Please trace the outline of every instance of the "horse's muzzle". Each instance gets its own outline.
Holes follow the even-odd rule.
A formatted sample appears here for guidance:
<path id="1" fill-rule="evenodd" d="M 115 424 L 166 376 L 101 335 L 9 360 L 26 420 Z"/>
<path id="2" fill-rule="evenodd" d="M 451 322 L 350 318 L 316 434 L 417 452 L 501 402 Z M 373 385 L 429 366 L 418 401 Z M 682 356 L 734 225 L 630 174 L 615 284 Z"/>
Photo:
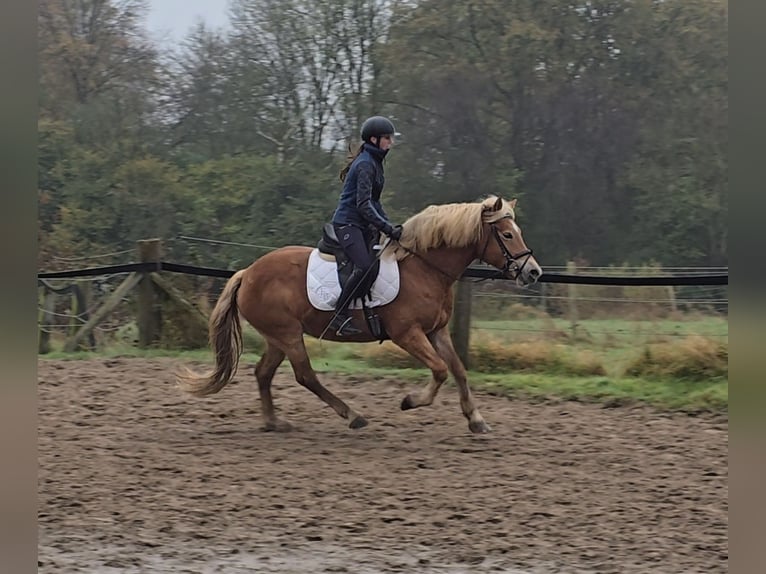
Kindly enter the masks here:
<path id="1" fill-rule="evenodd" d="M 536 283 L 539 278 L 542 274 L 542 270 L 538 268 L 534 268 L 529 270 L 526 277 L 529 283 Z"/>
<path id="2" fill-rule="evenodd" d="M 525 262 L 523 266 L 509 269 L 505 276 L 509 279 L 515 280 L 518 286 L 523 287 L 536 283 L 542 275 L 543 271 L 533 258 L 531 258 Z"/>

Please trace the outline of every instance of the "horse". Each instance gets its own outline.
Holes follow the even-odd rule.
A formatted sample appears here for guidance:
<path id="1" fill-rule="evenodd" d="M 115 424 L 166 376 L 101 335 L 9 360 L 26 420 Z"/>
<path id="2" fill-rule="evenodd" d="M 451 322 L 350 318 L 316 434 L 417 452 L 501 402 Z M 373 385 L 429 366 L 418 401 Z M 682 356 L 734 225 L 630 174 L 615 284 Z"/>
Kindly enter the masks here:
<path id="1" fill-rule="evenodd" d="M 479 412 L 467 381 L 466 370 L 454 348 L 448 328 L 453 306 L 453 286 L 471 262 L 477 259 L 497 268 L 499 277 L 514 280 L 522 287 L 536 282 L 542 274 L 542 269 L 525 243 L 515 215 L 516 201 L 491 196 L 478 202 L 431 205 L 404 221 L 401 239 L 387 242 L 379 257 L 393 257 L 399 264 L 400 289 L 393 301 L 377 308 L 379 318 L 391 340 L 430 369 L 433 376 L 425 387 L 404 397 L 400 406 L 402 411 L 430 405 L 451 371 L 459 392 L 460 406 L 472 433 L 488 433 L 491 429 Z M 198 374 L 188 368 L 176 374 L 180 388 L 199 398 L 221 391 L 234 377 L 243 348 L 241 316 L 262 335 L 267 346 L 254 371 L 257 382 L 265 431 L 289 431 L 293 425 L 276 416 L 271 390 L 273 375 L 286 356 L 297 382 L 317 396 L 355 429 L 367 426 L 368 420 L 321 384 L 312 366 L 304 344 L 304 335 L 348 342 L 371 342 L 376 340 L 368 328 L 358 335 L 340 338 L 325 330 L 333 312 L 314 309 L 307 295 L 306 275 L 311 246 L 284 246 L 258 258 L 249 267 L 237 271 L 227 282 L 209 318 L 209 341 L 215 355 L 215 366 L 209 373 Z M 361 326 L 361 311 L 353 310 L 355 321 Z"/>

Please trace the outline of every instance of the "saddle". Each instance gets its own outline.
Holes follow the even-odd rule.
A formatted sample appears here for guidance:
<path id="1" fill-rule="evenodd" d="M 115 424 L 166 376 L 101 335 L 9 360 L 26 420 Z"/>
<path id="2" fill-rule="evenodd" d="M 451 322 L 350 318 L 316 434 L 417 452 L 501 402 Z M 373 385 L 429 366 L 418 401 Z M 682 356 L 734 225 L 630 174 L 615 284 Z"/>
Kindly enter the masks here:
<path id="1" fill-rule="evenodd" d="M 343 290 L 354 268 L 353 264 L 347 256 L 338 240 L 333 223 L 325 223 L 322 230 L 322 235 L 316 246 L 322 258 L 328 260 L 335 259 L 339 283 Z M 371 290 L 380 270 L 380 261 L 376 258 L 366 277 L 358 287 L 355 292 L 356 297 L 360 299 L 367 324 L 372 334 L 381 341 L 389 338 L 383 327 L 379 317 L 375 311 L 364 303 L 371 299 Z M 371 252 L 377 244 L 380 235 L 376 231 L 368 248 Z"/>
<path id="2" fill-rule="evenodd" d="M 317 248 L 325 260 L 334 258 L 337 264 L 339 282 L 342 289 L 345 286 L 350 276 L 354 266 L 343 250 L 338 240 L 333 223 L 326 223 L 323 227 L 322 232 L 322 236 L 317 244 Z M 370 290 L 379 273 L 380 267 L 380 262 L 376 259 L 365 280 L 359 287 L 356 292 L 359 297 L 365 296 L 369 296 Z M 374 236 L 368 249 L 372 251 L 377 244 L 377 235 Z"/>

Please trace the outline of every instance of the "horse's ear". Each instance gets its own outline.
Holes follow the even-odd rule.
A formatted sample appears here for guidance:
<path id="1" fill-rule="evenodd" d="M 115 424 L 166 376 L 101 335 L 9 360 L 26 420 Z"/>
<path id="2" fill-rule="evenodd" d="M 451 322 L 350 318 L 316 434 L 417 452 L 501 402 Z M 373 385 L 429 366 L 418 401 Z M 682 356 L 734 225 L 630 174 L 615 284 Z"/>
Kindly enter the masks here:
<path id="1" fill-rule="evenodd" d="M 492 211 L 499 211 L 502 209 L 503 205 L 503 199 L 500 197 L 498 197 L 494 205 L 493 206 Z"/>
<path id="2" fill-rule="evenodd" d="M 517 199 L 515 198 L 509 201 L 510 208 L 514 210 L 515 210 L 516 205 L 517 203 Z"/>

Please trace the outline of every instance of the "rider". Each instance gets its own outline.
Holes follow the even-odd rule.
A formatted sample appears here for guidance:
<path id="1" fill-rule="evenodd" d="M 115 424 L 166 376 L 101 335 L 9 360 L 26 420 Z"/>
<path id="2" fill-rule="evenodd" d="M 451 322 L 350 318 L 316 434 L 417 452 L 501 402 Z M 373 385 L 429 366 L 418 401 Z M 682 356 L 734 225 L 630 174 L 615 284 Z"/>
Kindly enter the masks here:
<path id="1" fill-rule="evenodd" d="M 346 166 L 340 173 L 340 180 L 344 183 L 337 208 L 332 219 L 337 237 L 345 253 L 353 264 L 354 268 L 336 303 L 336 313 L 328 328 L 335 330 L 337 336 L 357 335 L 363 332 L 353 325 L 349 309 L 354 292 L 375 260 L 369 249 L 376 232 L 381 232 L 395 240 L 400 240 L 403 226 L 391 224 L 380 202 L 380 196 L 384 186 L 383 160 L 391 147 L 396 133 L 393 123 L 387 117 L 373 116 L 364 121 L 361 130 L 362 144 Z"/>

